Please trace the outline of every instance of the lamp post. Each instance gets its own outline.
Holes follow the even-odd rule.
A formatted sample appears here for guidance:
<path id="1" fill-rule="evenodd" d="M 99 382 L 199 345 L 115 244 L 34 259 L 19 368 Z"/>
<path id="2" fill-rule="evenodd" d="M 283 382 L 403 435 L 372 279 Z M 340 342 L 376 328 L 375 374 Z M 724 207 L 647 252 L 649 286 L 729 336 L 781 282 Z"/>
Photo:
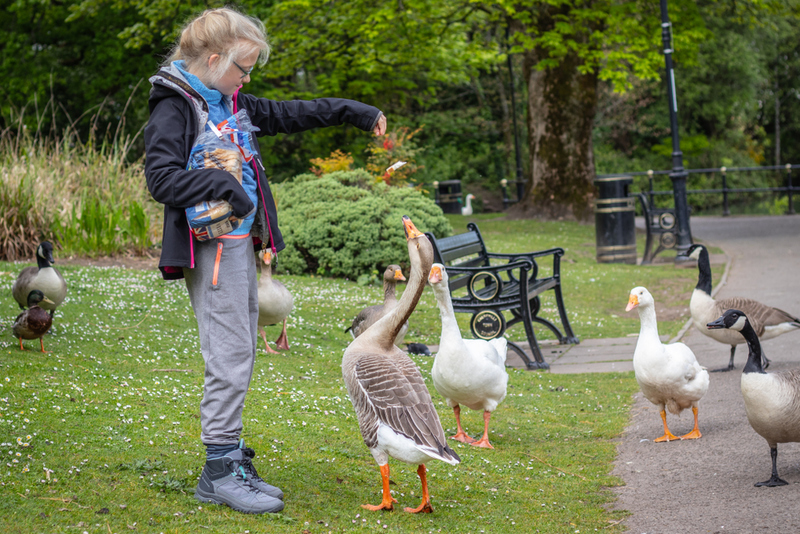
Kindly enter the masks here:
<path id="1" fill-rule="evenodd" d="M 692 243 L 686 189 L 686 179 L 688 175 L 683 166 L 682 153 L 680 149 L 677 114 L 677 103 L 674 73 L 672 59 L 672 33 L 667 11 L 667 0 L 660 0 L 662 35 L 667 78 L 667 91 L 673 147 L 672 158 L 672 171 L 669 175 L 673 183 L 673 191 L 677 232 L 676 241 L 676 248 L 677 254 L 675 262 L 679 263 L 690 261 L 686 253 Z"/>

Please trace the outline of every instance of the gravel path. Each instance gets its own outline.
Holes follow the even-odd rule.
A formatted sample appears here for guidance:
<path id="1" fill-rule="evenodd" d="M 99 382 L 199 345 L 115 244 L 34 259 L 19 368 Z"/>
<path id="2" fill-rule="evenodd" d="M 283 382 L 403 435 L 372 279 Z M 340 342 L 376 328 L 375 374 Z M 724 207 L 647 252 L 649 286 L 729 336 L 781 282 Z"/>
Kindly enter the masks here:
<path id="1" fill-rule="evenodd" d="M 778 472 L 790 485 L 776 488 L 756 488 L 752 484 L 770 478 L 771 464 L 768 445 L 748 424 L 739 387 L 742 368 L 747 356 L 747 345 L 738 345 L 734 372 L 712 373 L 709 391 L 699 404 L 699 423 L 703 438 L 684 442 L 655 443 L 651 440 L 664 433 L 657 408 L 638 393 L 635 398 L 630 425 L 620 439 L 614 473 L 622 478 L 626 485 L 616 489 L 619 499 L 615 506 L 633 513 L 623 523 L 634 534 L 759 532 L 800 533 L 800 443 L 778 445 Z M 800 215 L 781 217 L 763 217 L 693 218 L 691 223 L 694 239 L 721 248 L 733 259 L 727 281 L 715 298 L 739 296 L 752 298 L 800 316 Z M 790 333 L 763 343 L 764 352 L 772 361 L 769 373 L 800 366 L 800 333 Z M 694 351 L 700 363 L 710 369 L 726 367 L 730 349 L 690 327 L 682 339 Z M 686 434 L 692 427 L 692 411 L 684 411 L 679 418 L 668 413 L 669 429 L 676 435 Z"/>

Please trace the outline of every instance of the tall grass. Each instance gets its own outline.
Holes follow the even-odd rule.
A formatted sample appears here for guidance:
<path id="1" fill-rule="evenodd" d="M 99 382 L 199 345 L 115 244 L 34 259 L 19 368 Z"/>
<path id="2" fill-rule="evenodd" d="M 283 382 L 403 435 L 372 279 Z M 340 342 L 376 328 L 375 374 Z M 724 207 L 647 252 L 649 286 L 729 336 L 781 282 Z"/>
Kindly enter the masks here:
<path id="1" fill-rule="evenodd" d="M 65 255 L 102 256 L 128 253 L 143 254 L 160 240 L 160 209 L 146 190 L 142 157 L 129 162 L 130 150 L 141 131 L 133 135 L 124 135 L 124 112 L 113 133 L 109 129 L 100 135 L 96 130 L 97 119 L 92 120 L 93 127 L 87 139 L 82 139 L 75 127 L 76 120 L 59 130 L 54 126 L 46 133 L 40 125 L 34 132 L 24 126 L 25 110 L 21 110 L 8 123 L 15 125 L 0 132 L 0 260 L 30 259 L 40 241 L 46 239 L 58 244 Z M 36 111 L 36 124 L 44 124 L 43 118 L 49 111 L 54 114 L 55 104 L 52 98 L 41 112 Z"/>

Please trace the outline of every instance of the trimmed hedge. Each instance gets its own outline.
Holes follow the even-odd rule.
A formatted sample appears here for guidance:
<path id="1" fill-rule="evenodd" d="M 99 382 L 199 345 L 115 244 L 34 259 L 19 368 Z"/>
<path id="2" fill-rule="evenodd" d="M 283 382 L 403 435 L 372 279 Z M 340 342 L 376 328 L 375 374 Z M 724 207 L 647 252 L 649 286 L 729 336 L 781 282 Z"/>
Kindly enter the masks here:
<path id="1" fill-rule="evenodd" d="M 365 275 L 371 276 L 393 262 L 408 268 L 408 253 L 401 216 L 408 215 L 420 231 L 430 231 L 438 236 L 452 235 L 452 228 L 439 207 L 417 190 L 410 188 L 389 187 L 382 183 L 374 183 L 374 178 L 364 170 L 334 172 L 318 177 L 312 174 L 299 175 L 292 181 L 273 185 L 273 191 L 278 207 L 280 226 L 287 248 L 280 254 L 279 269 L 290 274 L 316 274 L 356 279 Z"/>

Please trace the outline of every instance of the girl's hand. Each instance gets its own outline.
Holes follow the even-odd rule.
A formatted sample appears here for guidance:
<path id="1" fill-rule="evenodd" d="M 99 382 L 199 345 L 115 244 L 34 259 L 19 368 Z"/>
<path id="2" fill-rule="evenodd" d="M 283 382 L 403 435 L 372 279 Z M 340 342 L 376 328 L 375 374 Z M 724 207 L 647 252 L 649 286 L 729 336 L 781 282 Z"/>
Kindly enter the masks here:
<path id="1" fill-rule="evenodd" d="M 374 129 L 374 133 L 377 137 L 385 134 L 387 125 L 387 120 L 385 115 L 381 114 L 377 124 Z"/>

